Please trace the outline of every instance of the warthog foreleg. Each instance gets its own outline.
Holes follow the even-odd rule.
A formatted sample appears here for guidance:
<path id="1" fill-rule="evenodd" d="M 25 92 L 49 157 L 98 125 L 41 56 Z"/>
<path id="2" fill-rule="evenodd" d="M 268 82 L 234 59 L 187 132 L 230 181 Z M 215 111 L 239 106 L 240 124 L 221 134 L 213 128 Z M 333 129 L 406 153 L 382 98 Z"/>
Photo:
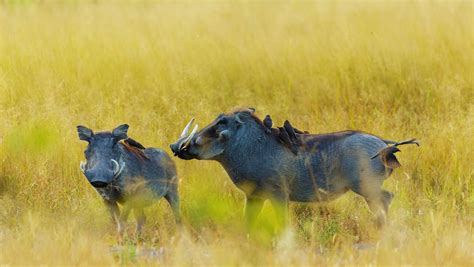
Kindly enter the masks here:
<path id="1" fill-rule="evenodd" d="M 146 221 L 146 217 L 143 208 L 136 208 L 132 211 L 134 212 L 134 216 L 136 220 L 136 237 L 137 241 L 141 241 L 142 235 L 142 230 L 144 225 Z"/>
<path id="2" fill-rule="evenodd" d="M 120 212 L 120 210 L 116 202 L 108 201 L 109 200 L 104 200 L 104 204 L 105 204 L 111 216 L 112 221 L 117 225 L 117 229 L 118 239 L 119 243 L 122 243 L 124 228 L 125 230 L 125 224 L 130 212 L 130 208 L 126 206 Z"/>
<path id="3" fill-rule="evenodd" d="M 246 200 L 245 208 L 244 213 L 246 223 L 249 228 L 253 227 L 258 216 L 262 208 L 264 203 L 264 199 L 257 198 L 251 197 L 247 197 Z"/>
<path id="4" fill-rule="evenodd" d="M 119 243 L 122 243 L 123 239 L 123 235 L 126 227 L 126 223 L 131 210 L 130 206 L 124 205 L 120 213 L 119 220 L 118 218 L 117 225 L 118 239 Z"/>
<path id="5" fill-rule="evenodd" d="M 108 201 L 109 200 L 104 200 L 104 204 L 105 204 L 111 216 L 111 219 L 113 223 L 115 223 L 119 220 L 120 212 L 119 208 L 116 202 Z"/>
<path id="6" fill-rule="evenodd" d="M 278 224 L 275 230 L 276 230 L 277 233 L 284 231 L 289 222 L 289 202 L 287 198 L 286 197 L 278 196 L 274 196 L 274 197 L 270 199 L 277 218 L 277 222 Z"/>

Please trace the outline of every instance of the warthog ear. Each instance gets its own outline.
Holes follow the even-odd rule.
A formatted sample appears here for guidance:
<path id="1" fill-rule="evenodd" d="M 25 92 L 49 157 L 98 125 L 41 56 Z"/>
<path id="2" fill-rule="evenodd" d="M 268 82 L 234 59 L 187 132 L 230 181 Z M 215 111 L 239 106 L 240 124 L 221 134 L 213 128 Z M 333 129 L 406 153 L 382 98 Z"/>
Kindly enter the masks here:
<path id="1" fill-rule="evenodd" d="M 113 135 L 117 142 L 118 141 L 129 138 L 128 137 L 127 133 L 128 131 L 129 125 L 127 124 L 123 124 L 114 129 L 112 132 Z"/>
<path id="2" fill-rule="evenodd" d="M 243 124 L 244 120 L 244 116 L 242 112 L 240 112 L 235 115 L 235 119 L 238 124 Z"/>
<path id="3" fill-rule="evenodd" d="M 79 134 L 79 139 L 85 141 L 89 142 L 93 135 L 93 131 L 90 129 L 84 126 L 79 125 L 78 127 L 77 125 L 78 136 Z"/>
<path id="4" fill-rule="evenodd" d="M 249 109 L 242 110 L 235 114 L 236 121 L 240 124 L 241 124 L 247 119 L 251 117 L 252 113 L 254 113 L 255 109 L 253 109 L 249 108 Z"/>

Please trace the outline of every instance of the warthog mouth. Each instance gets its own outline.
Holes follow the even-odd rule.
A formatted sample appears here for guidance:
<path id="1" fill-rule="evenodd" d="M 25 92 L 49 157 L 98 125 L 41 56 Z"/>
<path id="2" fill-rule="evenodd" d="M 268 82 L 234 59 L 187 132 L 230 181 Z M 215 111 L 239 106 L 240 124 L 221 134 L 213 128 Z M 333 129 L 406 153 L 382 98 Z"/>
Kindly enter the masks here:
<path id="1" fill-rule="evenodd" d="M 96 188 L 103 188 L 107 186 L 108 184 L 108 183 L 101 181 L 94 181 L 90 183 L 92 184 L 92 186 Z"/>

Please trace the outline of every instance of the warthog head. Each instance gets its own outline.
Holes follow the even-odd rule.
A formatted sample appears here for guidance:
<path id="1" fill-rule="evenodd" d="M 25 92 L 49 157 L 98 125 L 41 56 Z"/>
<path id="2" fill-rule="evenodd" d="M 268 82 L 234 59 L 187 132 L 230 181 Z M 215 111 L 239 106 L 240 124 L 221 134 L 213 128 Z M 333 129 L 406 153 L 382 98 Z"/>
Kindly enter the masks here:
<path id="1" fill-rule="evenodd" d="M 254 109 L 248 108 L 225 114 L 221 114 L 210 124 L 206 127 L 198 131 L 198 126 L 197 124 L 189 134 L 189 131 L 194 121 L 194 118 L 187 124 L 177 142 L 170 145 L 171 149 L 175 155 L 182 159 L 214 159 L 226 151 L 229 145 L 234 144 L 233 140 L 238 138 L 245 130 L 243 126 L 246 120 L 252 116 Z"/>
<path id="2" fill-rule="evenodd" d="M 118 143 L 119 141 L 127 138 L 128 125 L 124 124 L 116 128 L 111 132 L 100 132 L 94 134 L 92 130 L 83 126 L 77 126 L 79 137 L 80 140 L 87 141 L 88 145 L 85 151 L 85 155 L 86 161 L 80 163 L 80 168 L 88 180 L 94 187 L 99 188 L 105 187 L 121 174 L 125 165 L 124 163 L 119 164 L 120 149 Z"/>

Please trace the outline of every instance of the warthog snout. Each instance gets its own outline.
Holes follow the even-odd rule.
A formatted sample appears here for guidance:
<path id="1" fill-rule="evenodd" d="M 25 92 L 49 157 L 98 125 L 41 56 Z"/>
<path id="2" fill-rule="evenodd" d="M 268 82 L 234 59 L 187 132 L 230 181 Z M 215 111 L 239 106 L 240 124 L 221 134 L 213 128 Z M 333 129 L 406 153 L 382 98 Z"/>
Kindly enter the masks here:
<path id="1" fill-rule="evenodd" d="M 185 151 L 189 146 L 198 129 L 198 125 L 196 125 L 193 129 L 189 135 L 189 131 L 194 121 L 194 118 L 192 118 L 183 130 L 177 142 L 170 145 L 170 147 L 173 152 L 175 156 L 179 156 L 181 152 Z"/>
<path id="2" fill-rule="evenodd" d="M 97 188 L 102 188 L 107 186 L 112 180 L 117 178 L 122 172 L 125 166 L 125 162 L 120 165 L 116 160 L 112 159 L 111 160 L 112 169 L 104 168 L 102 164 L 97 165 L 91 169 L 87 168 L 87 162 L 83 161 L 80 165 L 81 172 L 87 177 L 93 187 Z"/>

